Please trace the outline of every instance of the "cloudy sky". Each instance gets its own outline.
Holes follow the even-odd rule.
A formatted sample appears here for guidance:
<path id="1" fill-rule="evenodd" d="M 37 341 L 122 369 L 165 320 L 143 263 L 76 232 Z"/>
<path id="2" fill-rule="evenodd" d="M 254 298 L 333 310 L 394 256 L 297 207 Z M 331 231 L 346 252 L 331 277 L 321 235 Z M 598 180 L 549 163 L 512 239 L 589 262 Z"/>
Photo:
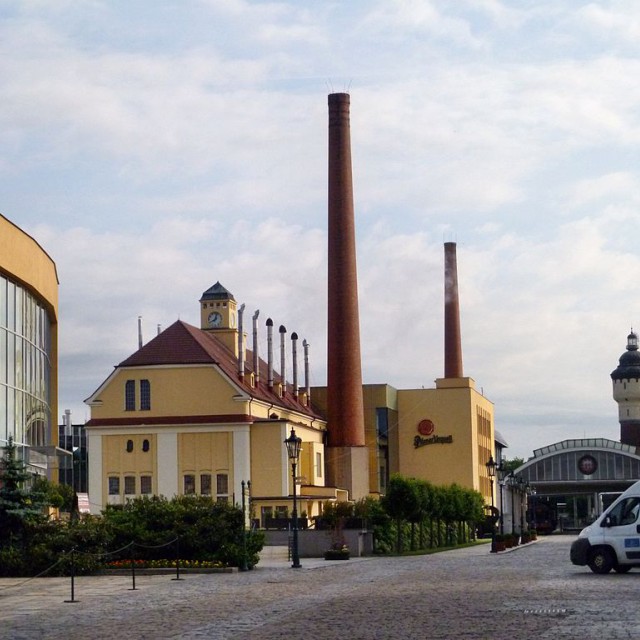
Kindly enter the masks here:
<path id="1" fill-rule="evenodd" d="M 350 92 L 364 381 L 405 388 L 430 387 L 443 373 L 443 241 L 457 241 L 465 371 L 495 404 L 496 425 L 510 444 L 508 455 L 528 457 L 535 448 L 567 438 L 600 436 L 618 439 L 619 429 L 609 375 L 625 347 L 630 326 L 640 326 L 639 280 L 640 5 L 636 1 L 478 0 L 261 1 L 255 0 L 0 0 L 0 212 L 40 241 L 57 263 L 60 282 L 60 411 L 70 407 L 76 422 L 90 417 L 84 401 L 117 364 L 137 349 L 137 318 L 142 315 L 145 341 L 179 318 L 198 326 L 200 294 L 219 279 L 252 314 L 255 309 L 311 343 L 312 384 L 326 382 L 327 93 Z"/>

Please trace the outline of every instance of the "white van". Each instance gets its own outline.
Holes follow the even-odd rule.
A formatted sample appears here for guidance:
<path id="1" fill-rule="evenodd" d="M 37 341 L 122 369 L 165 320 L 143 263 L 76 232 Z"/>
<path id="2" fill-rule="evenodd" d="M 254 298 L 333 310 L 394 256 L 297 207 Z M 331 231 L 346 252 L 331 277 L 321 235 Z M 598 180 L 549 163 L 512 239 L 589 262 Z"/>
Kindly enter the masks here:
<path id="1" fill-rule="evenodd" d="M 587 564 L 594 573 L 605 574 L 613 569 L 620 573 L 625 573 L 635 566 L 640 567 L 640 481 L 638 481 L 618 497 L 595 522 L 582 530 L 571 546 L 570 557 L 573 564 L 583 566 Z"/>

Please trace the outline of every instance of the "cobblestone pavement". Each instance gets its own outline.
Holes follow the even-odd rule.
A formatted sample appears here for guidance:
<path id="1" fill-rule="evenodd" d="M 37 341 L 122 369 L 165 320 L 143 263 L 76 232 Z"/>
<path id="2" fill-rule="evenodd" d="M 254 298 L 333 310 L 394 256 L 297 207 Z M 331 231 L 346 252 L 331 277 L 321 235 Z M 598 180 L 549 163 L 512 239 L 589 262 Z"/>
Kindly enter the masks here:
<path id="1" fill-rule="evenodd" d="M 362 640 L 385 639 L 461 639 L 490 640 L 549 639 L 614 640 L 640 637 L 640 608 L 637 604 L 640 587 L 640 569 L 623 575 L 598 576 L 569 562 L 571 536 L 547 537 L 509 553 L 490 555 L 488 545 L 425 556 L 398 558 L 371 558 L 337 562 L 302 560 L 303 569 L 293 571 L 288 564 L 273 562 L 246 573 L 185 575 L 182 581 L 173 581 L 170 576 L 137 576 L 135 592 L 128 576 L 80 577 L 75 584 L 76 603 L 64 603 L 70 596 L 70 579 L 43 578 L 26 582 L 12 579 L 0 579 L 0 638 L 9 640 L 60 639 L 118 640 L 163 639 L 333 639 Z"/>

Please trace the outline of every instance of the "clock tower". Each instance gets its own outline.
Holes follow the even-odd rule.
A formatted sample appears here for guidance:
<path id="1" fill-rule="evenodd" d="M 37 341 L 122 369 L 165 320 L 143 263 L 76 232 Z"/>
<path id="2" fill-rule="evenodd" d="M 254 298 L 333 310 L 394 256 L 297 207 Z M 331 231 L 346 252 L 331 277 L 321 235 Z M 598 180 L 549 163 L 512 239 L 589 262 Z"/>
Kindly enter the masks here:
<path id="1" fill-rule="evenodd" d="M 200 300 L 201 320 L 201 329 L 215 334 L 237 357 L 238 354 L 237 304 L 232 294 L 218 282 L 204 292 Z"/>

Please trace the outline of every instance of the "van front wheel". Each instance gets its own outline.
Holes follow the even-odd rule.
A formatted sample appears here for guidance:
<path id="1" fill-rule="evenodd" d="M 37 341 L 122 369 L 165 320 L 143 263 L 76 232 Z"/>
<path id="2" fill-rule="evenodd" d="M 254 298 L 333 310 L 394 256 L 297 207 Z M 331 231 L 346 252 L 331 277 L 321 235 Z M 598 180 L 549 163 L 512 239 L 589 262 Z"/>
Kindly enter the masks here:
<path id="1" fill-rule="evenodd" d="M 615 560 L 611 551 L 611 550 L 605 547 L 594 548 L 589 557 L 588 565 L 593 572 L 599 574 L 608 574 L 615 565 Z"/>

